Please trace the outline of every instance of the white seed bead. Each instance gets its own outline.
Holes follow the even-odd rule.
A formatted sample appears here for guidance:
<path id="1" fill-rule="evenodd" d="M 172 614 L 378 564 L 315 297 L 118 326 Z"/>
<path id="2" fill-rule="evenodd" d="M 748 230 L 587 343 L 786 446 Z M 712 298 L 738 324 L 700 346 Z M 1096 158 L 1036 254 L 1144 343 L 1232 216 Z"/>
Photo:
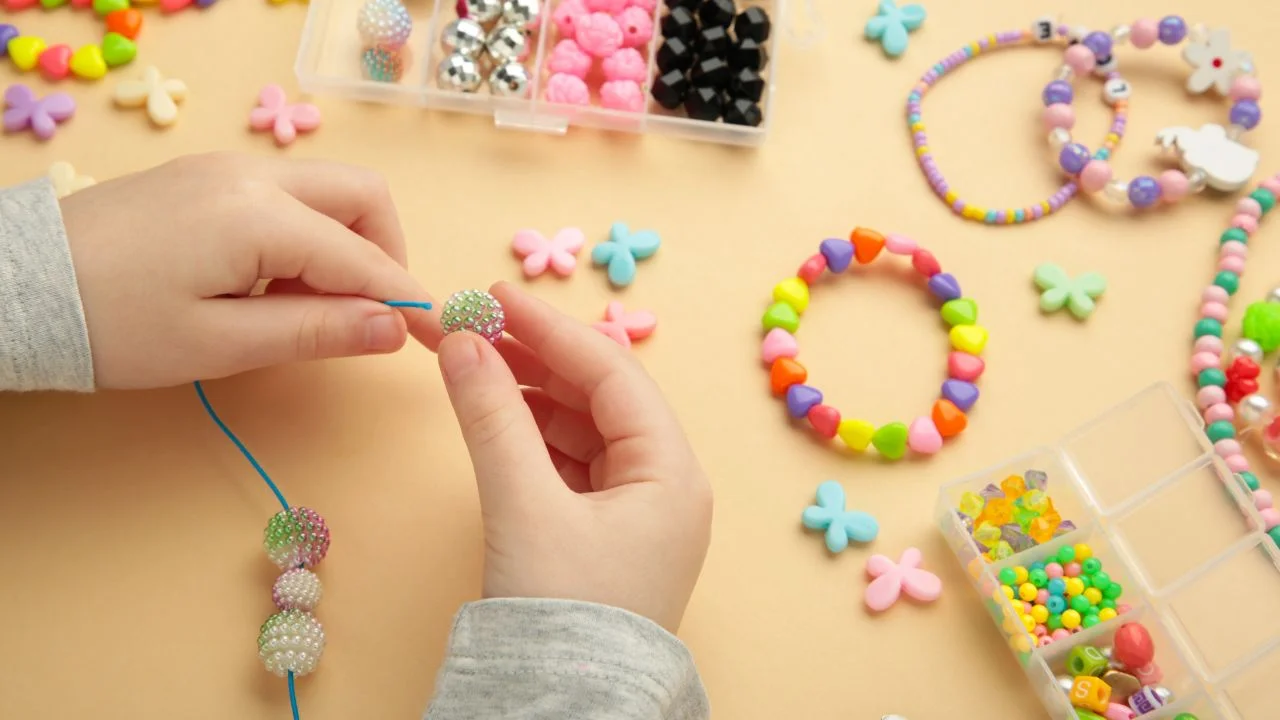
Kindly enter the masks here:
<path id="1" fill-rule="evenodd" d="M 1112 180 L 1104 187 L 1104 196 L 1117 203 L 1128 203 L 1128 182 L 1123 180 Z"/>
<path id="2" fill-rule="evenodd" d="M 1064 128 L 1054 128 L 1049 134 L 1048 139 L 1051 146 L 1055 151 L 1060 150 L 1071 141 L 1072 137 L 1070 132 Z"/>
<path id="3" fill-rule="evenodd" d="M 1127 43 L 1129 41 L 1131 34 L 1131 26 L 1122 24 L 1116 26 L 1111 30 L 1111 34 L 1114 44 L 1118 45 Z"/>

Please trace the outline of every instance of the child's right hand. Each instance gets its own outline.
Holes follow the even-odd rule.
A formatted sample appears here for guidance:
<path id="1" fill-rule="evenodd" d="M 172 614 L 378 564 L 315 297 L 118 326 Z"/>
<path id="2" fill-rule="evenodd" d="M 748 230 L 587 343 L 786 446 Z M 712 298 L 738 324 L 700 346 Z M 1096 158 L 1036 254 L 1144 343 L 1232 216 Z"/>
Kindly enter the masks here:
<path id="1" fill-rule="evenodd" d="M 439 346 L 439 364 L 477 475 L 485 535 L 484 596 L 573 599 L 620 607 L 651 619 L 675 633 L 700 573 L 709 541 L 712 500 L 711 488 L 678 422 L 654 381 L 631 355 L 612 340 L 507 284 L 492 288 L 505 309 L 508 336 L 495 348 L 474 333 L 448 335 Z"/>

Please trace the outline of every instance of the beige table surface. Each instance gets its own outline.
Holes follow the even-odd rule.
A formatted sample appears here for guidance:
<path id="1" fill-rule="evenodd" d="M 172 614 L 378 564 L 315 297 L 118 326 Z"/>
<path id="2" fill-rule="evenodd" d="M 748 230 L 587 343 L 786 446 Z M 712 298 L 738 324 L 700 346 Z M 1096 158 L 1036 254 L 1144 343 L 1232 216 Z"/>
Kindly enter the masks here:
<path id="1" fill-rule="evenodd" d="M 284 153 L 365 163 L 387 174 L 410 238 L 413 271 L 438 295 L 520 276 L 508 246 L 514 229 L 578 225 L 595 240 L 617 219 L 661 231 L 665 243 L 629 290 L 613 292 L 600 271 L 584 268 L 566 282 L 543 277 L 531 289 L 586 321 L 616 297 L 659 314 L 660 330 L 637 351 L 676 407 L 716 486 L 714 540 L 681 634 L 696 655 L 719 719 L 874 718 L 892 711 L 919 720 L 973 715 L 1014 720 L 1044 715 L 929 518 L 938 485 L 1057 436 L 1161 378 L 1187 391 L 1186 362 L 1193 313 L 1233 200 L 1207 196 L 1139 218 L 1109 214 L 1085 201 L 1033 226 L 991 228 L 959 221 L 930 194 L 912 158 L 900 108 L 914 80 L 937 59 L 988 32 L 1027 26 L 1050 2 L 934 0 L 905 57 L 890 62 L 860 32 L 876 3 L 817 0 L 827 34 L 817 46 L 782 43 L 773 133 L 758 151 L 585 131 L 558 138 L 496 130 L 489 119 L 320 99 L 325 126 Z M 255 657 L 255 632 L 270 610 L 271 567 L 259 547 L 273 499 L 184 388 L 144 393 L 0 398 L 0 718 L 287 718 L 285 684 L 266 674 Z M 319 509 L 335 529 L 319 614 L 331 639 L 320 671 L 299 684 L 304 718 L 414 718 L 427 704 L 454 610 L 478 593 L 482 541 L 473 479 L 432 355 L 411 347 L 395 356 L 274 369 L 209 385 L 210 398 L 296 502 Z M 820 447 L 801 429 L 789 429 L 758 360 L 759 318 L 773 284 L 791 273 L 822 239 L 860 225 L 916 236 L 957 276 L 992 333 L 982 391 L 967 432 L 931 461 L 882 464 Z M 247 112 L 267 81 L 294 87 L 292 65 L 305 5 L 226 0 L 208 11 L 147 18 L 139 59 L 187 81 L 192 93 L 176 128 L 155 132 L 140 114 L 109 107 L 111 81 L 71 88 L 82 112 L 47 145 L 24 136 L 0 138 L 0 185 L 38 175 L 58 159 L 100 179 L 142 169 L 181 154 L 223 148 L 277 154 L 268 137 L 246 131 Z M 831 285 L 816 294 L 800 335 L 811 376 L 837 406 L 883 423 L 924 413 L 936 395 L 947 347 L 932 304 L 890 272 Z M 926 120 L 939 163 L 967 199 L 993 205 L 1025 205 L 1057 187 L 1037 118 L 1040 90 L 1060 58 L 1051 50 L 1025 50 L 979 59 L 926 99 Z M 892 555 L 917 544 L 948 589 L 933 607 L 901 605 L 877 619 L 862 610 L 864 547 L 829 558 L 819 537 L 802 531 L 798 518 L 820 480 L 842 480 L 853 506 L 876 514 L 883 528 L 872 549 Z M 1225 120 L 1227 103 L 1183 95 L 1187 69 L 1168 48 L 1121 51 L 1124 68 L 1136 86 L 1128 141 L 1116 164 L 1125 175 L 1158 170 L 1152 135 L 1163 126 Z M 1123 13 L 1096 4 L 1067 20 L 1104 26 L 1170 12 L 1233 29 L 1236 45 L 1253 51 L 1264 76 L 1280 62 L 1280 10 L 1244 0 L 1129 0 Z M 1112 284 L 1092 320 L 1040 316 L 1030 271 L 1044 261 L 1105 273 Z M 95 40 L 97 25 L 65 12 L 23 14 L 18 25 L 75 43 Z M 1238 303 L 1261 297 L 1276 279 L 1264 228 Z M 1081 132 L 1095 145 L 1107 117 L 1094 86 L 1080 93 Z M 1280 154 L 1280 138 L 1268 122 L 1251 140 L 1269 158 Z M 0 83 L 19 77 L 3 62 Z"/>

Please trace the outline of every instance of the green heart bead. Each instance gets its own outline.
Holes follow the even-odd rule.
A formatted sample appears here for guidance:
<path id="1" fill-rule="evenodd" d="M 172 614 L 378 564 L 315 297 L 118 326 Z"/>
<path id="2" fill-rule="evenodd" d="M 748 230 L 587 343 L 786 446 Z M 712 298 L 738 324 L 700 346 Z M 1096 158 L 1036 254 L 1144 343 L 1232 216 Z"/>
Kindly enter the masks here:
<path id="1" fill-rule="evenodd" d="M 103 57 L 108 67 L 118 67 L 129 63 L 136 58 L 137 50 L 136 44 L 128 38 L 115 32 L 107 32 L 103 38 L 101 45 Z"/>
<path id="2" fill-rule="evenodd" d="M 941 314 L 944 320 L 951 326 L 976 324 L 978 316 L 978 308 L 976 302 L 969 298 L 958 298 L 945 302 L 941 309 Z"/>
<path id="3" fill-rule="evenodd" d="M 795 309 L 790 305 L 781 301 L 772 304 L 766 311 L 762 319 L 763 326 L 766 331 L 775 328 L 782 328 L 791 333 L 795 333 L 799 325 L 799 317 Z"/>
<path id="4" fill-rule="evenodd" d="M 880 454 L 888 459 L 895 460 L 902 458 L 905 453 L 908 434 L 908 428 L 906 424 L 899 422 L 894 422 L 882 426 L 876 430 L 871 439 L 872 444 Z"/>
<path id="5" fill-rule="evenodd" d="M 115 11 L 129 9 L 130 5 L 129 0 L 93 0 L 93 6 L 94 12 L 100 16 L 104 16 Z"/>

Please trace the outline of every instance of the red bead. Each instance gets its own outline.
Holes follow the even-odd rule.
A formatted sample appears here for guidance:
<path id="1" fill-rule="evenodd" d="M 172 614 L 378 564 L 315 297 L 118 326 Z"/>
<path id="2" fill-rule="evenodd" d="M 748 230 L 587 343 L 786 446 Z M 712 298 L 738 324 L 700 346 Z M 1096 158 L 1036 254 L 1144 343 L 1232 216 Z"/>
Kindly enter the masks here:
<path id="1" fill-rule="evenodd" d="M 814 255 L 804 262 L 797 272 L 797 276 L 810 285 L 816 282 L 821 275 L 827 268 L 827 262 L 825 257 L 820 253 Z"/>
<path id="2" fill-rule="evenodd" d="M 1256 362 L 1246 356 L 1237 356 L 1228 367 L 1225 373 L 1227 380 L 1224 390 L 1228 401 L 1235 404 L 1245 397 L 1258 391 L 1259 385 L 1256 379 L 1260 373 L 1260 369 Z"/>
<path id="3" fill-rule="evenodd" d="M 931 277 L 941 272 L 940 265 L 932 253 L 923 249 L 917 249 L 912 256 L 912 265 L 917 271 L 926 277 Z"/>
<path id="4" fill-rule="evenodd" d="M 828 405 L 818 404 L 810 409 L 807 416 L 809 421 L 820 436 L 829 439 L 835 437 L 841 418 L 838 410 Z"/>
<path id="5" fill-rule="evenodd" d="M 1154 642 L 1145 627 L 1138 623 L 1126 623 L 1116 630 L 1113 642 L 1113 658 L 1128 668 L 1136 669 L 1144 667 L 1151 663 L 1155 654 Z"/>

